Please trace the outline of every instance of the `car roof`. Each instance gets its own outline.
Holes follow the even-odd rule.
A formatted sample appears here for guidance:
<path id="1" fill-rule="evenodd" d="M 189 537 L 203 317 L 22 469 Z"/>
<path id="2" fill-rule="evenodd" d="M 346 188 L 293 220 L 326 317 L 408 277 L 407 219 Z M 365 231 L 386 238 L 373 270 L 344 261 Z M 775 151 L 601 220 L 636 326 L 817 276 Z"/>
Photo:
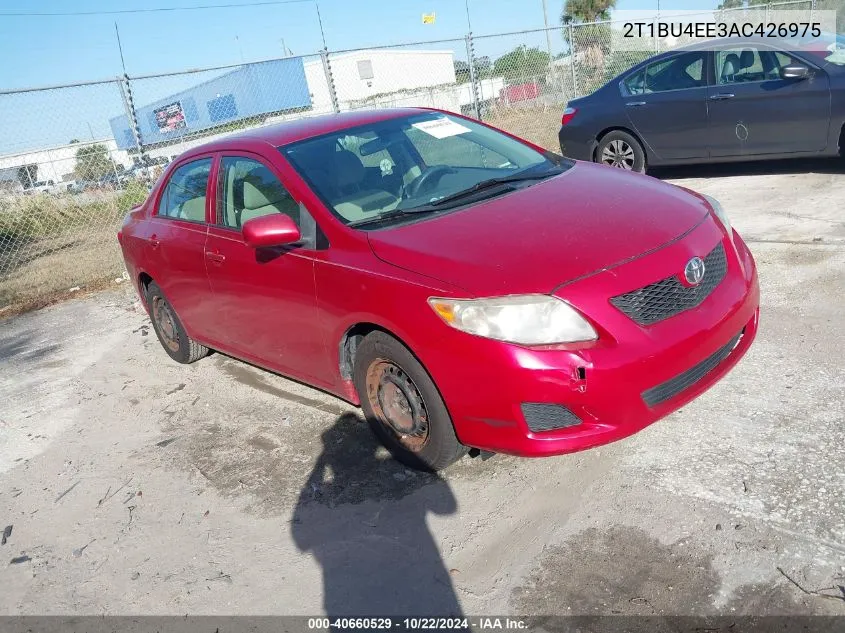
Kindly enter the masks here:
<path id="1" fill-rule="evenodd" d="M 247 130 L 205 143 L 184 152 L 181 156 L 186 157 L 216 151 L 221 151 L 247 147 L 252 144 L 269 144 L 275 147 L 326 134 L 338 132 L 355 127 L 385 120 L 418 114 L 423 114 L 437 111 L 423 108 L 391 108 L 389 109 L 376 109 L 360 110 L 303 118 Z"/>
<path id="2" fill-rule="evenodd" d="M 768 37 L 749 37 L 745 38 L 733 37 L 726 37 L 706 40 L 671 49 L 651 57 L 646 61 L 651 61 L 683 52 L 714 49 L 728 46 L 735 47 L 758 45 L 764 45 L 792 52 L 811 52 L 816 50 L 815 41 L 807 41 L 803 43 L 797 43 L 793 40 Z"/>

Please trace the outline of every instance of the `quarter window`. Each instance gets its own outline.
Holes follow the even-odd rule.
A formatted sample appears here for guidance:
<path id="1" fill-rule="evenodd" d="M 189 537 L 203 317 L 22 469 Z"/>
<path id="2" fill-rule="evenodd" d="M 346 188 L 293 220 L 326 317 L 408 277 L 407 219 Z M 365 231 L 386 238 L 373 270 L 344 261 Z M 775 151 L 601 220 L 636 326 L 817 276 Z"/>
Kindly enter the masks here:
<path id="1" fill-rule="evenodd" d="M 300 213 L 299 206 L 281 182 L 266 165 L 256 160 L 240 157 L 222 157 L 220 172 L 217 217 L 218 224 L 235 229 L 240 229 L 247 220 L 275 213 L 282 213 L 291 217 L 299 227 L 300 221 Z"/>
<path id="2" fill-rule="evenodd" d="M 199 222 L 205 222 L 206 196 L 207 186 L 212 162 L 212 158 L 205 158 L 182 165 L 174 171 L 165 187 L 158 206 L 157 215 Z"/>

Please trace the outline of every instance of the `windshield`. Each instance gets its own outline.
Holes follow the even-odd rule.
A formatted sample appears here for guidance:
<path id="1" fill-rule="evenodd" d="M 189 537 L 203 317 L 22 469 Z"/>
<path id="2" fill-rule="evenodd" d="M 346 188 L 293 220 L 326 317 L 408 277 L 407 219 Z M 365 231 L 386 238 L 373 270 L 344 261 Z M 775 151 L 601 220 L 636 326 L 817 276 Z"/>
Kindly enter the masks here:
<path id="1" fill-rule="evenodd" d="M 796 50 L 803 51 L 819 57 L 829 63 L 841 66 L 845 66 L 845 36 L 833 33 L 823 32 L 820 38 L 793 38 L 786 41 L 797 48 Z"/>
<path id="2" fill-rule="evenodd" d="M 562 168 L 554 155 L 541 153 L 501 133 L 474 122 L 440 113 L 404 116 L 305 140 L 279 148 L 337 217 L 346 224 L 361 225 L 404 214 L 440 211 L 483 198 L 512 190 L 516 181 L 525 181 L 525 186 L 560 172 Z"/>

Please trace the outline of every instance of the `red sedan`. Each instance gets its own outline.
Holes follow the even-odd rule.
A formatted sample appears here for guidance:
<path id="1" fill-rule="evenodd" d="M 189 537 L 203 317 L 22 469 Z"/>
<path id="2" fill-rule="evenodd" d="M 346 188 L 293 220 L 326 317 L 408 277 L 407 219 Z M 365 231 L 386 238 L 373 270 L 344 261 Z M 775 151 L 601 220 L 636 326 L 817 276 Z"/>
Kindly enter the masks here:
<path id="1" fill-rule="evenodd" d="M 626 437 L 691 401 L 727 373 L 749 349 L 757 331 L 759 292 L 754 258 L 716 200 L 642 175 L 566 159 L 491 127 L 454 114 L 422 109 L 393 109 L 306 119 L 246 132 L 190 150 L 170 164 L 144 204 L 130 211 L 118 236 L 129 271 L 166 352 L 177 362 L 194 363 L 211 348 L 325 390 L 361 407 L 376 434 L 398 459 L 419 468 L 442 469 L 471 449 L 538 457 L 581 450 Z"/>

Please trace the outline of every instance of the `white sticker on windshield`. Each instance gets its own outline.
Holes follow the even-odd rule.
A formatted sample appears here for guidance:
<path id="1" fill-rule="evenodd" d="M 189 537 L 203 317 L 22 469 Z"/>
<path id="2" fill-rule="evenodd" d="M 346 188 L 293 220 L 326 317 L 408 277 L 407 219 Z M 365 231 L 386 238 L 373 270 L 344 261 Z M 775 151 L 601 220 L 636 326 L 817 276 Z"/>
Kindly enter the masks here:
<path id="1" fill-rule="evenodd" d="M 472 132 L 469 128 L 459 124 L 447 117 L 443 117 L 437 119 L 415 123 L 412 126 L 438 139 L 441 139 L 465 133 Z"/>

